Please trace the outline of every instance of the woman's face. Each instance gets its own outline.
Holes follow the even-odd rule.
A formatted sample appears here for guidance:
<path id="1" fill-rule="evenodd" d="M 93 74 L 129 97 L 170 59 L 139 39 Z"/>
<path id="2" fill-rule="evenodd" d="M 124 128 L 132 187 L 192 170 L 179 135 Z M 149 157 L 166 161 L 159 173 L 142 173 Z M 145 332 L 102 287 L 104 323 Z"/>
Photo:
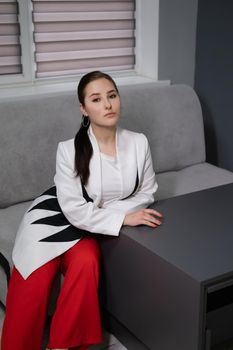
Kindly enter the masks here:
<path id="1" fill-rule="evenodd" d="M 99 79 L 88 83 L 85 89 L 85 93 L 84 104 L 80 104 L 80 109 L 83 114 L 88 116 L 92 125 L 100 127 L 115 127 L 117 123 L 120 116 L 120 98 L 112 82 L 104 78 Z"/>

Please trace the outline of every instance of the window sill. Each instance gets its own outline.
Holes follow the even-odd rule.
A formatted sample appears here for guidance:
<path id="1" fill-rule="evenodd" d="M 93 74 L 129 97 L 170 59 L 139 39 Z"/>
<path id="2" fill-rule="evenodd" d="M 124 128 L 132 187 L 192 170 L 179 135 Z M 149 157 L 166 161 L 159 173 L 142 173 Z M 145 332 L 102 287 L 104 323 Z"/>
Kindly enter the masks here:
<path id="1" fill-rule="evenodd" d="M 14 97 L 30 96 L 37 95 L 52 94 L 59 93 L 76 91 L 78 83 L 80 76 L 74 81 L 69 78 L 64 80 L 60 79 L 55 80 L 47 79 L 41 79 L 31 83 L 23 83 L 8 85 L 0 85 L 0 99 L 4 99 Z M 160 81 L 147 77 L 140 75 L 138 75 L 134 72 L 130 72 L 127 74 L 111 73 L 111 75 L 115 81 L 118 86 L 131 85 L 147 83 L 155 83 L 159 85 L 171 85 L 169 80 Z"/>

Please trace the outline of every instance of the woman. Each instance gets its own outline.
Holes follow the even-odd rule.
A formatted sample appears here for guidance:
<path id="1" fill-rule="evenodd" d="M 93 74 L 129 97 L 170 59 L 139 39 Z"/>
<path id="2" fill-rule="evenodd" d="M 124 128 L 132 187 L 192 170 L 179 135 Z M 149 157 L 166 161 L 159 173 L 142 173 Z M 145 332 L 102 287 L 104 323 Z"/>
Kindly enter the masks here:
<path id="1" fill-rule="evenodd" d="M 25 215 L 18 232 L 13 253 L 14 265 L 7 298 L 7 305 L 2 337 L 2 350 L 40 350 L 41 346 L 47 307 L 53 279 L 59 269 L 63 273 L 64 278 L 51 324 L 49 342 L 46 349 L 86 349 L 92 344 L 100 343 L 102 339 L 98 300 L 99 263 L 100 255 L 96 234 L 118 236 L 122 225 L 138 226 L 142 224 L 154 228 L 161 224 L 162 215 L 154 210 L 145 208 L 154 201 L 154 194 L 157 188 L 148 142 L 144 135 L 121 129 L 117 126 L 120 116 L 120 98 L 116 84 L 110 76 L 96 70 L 83 76 L 78 87 L 78 94 L 83 120 L 75 139 L 61 142 L 58 147 L 56 165 L 55 186 L 36 199 Z"/>

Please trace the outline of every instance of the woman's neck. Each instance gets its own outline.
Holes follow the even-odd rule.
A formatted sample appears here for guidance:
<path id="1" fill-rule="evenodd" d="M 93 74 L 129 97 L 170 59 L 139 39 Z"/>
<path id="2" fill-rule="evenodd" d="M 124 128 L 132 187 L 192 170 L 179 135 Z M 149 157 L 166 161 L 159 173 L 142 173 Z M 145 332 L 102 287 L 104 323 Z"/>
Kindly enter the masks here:
<path id="1" fill-rule="evenodd" d="M 100 128 L 92 125 L 92 129 L 97 141 L 101 152 L 108 155 L 113 156 L 117 155 L 116 154 L 116 127 L 112 128 L 104 128 L 102 127 Z"/>

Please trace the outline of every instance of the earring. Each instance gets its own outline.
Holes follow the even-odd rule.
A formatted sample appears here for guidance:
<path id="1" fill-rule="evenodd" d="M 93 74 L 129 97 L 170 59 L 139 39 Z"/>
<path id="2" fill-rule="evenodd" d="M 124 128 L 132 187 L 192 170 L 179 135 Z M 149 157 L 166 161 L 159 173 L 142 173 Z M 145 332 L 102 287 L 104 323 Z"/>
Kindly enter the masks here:
<path id="1" fill-rule="evenodd" d="M 83 115 L 82 118 L 82 125 L 85 129 L 86 128 L 89 126 L 90 122 L 89 118 L 88 117 L 88 116 Z"/>

